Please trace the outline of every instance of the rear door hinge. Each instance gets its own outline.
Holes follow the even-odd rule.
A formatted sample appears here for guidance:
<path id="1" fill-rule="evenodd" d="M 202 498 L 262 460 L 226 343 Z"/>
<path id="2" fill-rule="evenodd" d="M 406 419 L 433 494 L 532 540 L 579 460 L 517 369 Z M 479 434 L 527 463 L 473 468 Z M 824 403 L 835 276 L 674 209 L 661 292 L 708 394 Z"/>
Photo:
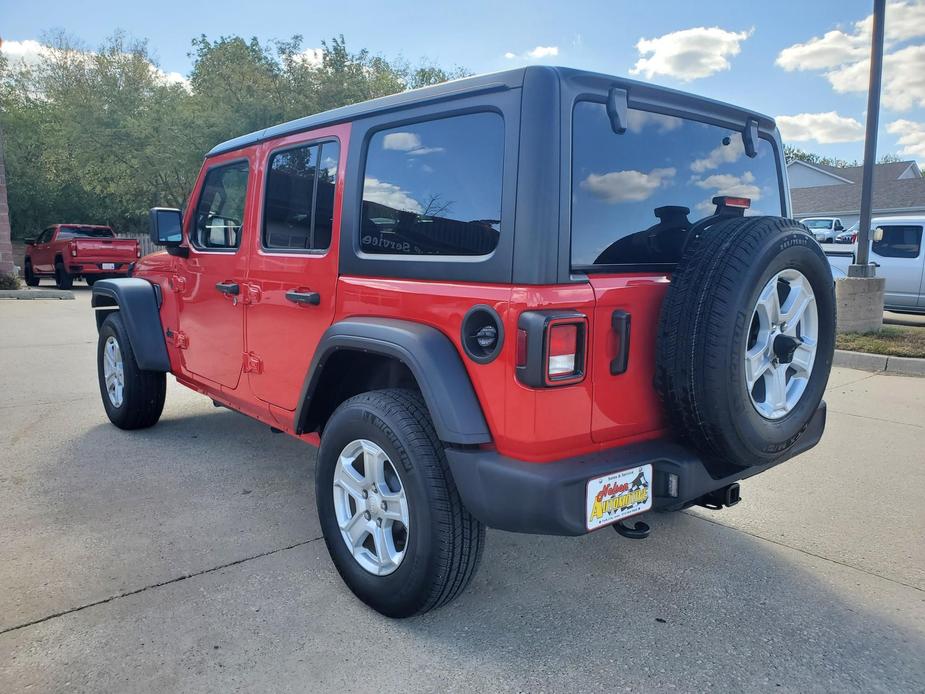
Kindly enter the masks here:
<path id="1" fill-rule="evenodd" d="M 245 304 L 255 304 L 259 302 L 261 298 L 261 290 L 259 286 L 254 284 L 244 284 L 244 295 L 243 300 Z"/>
<path id="2" fill-rule="evenodd" d="M 263 369 L 262 361 L 258 356 L 251 352 L 243 353 L 243 372 L 248 373 L 261 374 Z"/>
<path id="3" fill-rule="evenodd" d="M 179 349 L 185 349 L 188 347 L 189 343 L 187 335 L 181 331 L 175 331 L 168 328 L 165 333 L 168 340 L 172 345 Z"/>

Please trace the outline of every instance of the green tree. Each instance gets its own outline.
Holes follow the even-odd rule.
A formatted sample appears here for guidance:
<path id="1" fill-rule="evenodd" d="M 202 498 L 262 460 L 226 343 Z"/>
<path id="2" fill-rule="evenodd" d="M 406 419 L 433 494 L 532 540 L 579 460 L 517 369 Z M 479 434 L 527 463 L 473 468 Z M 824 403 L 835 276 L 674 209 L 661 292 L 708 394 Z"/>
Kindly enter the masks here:
<path id="1" fill-rule="evenodd" d="M 158 69 L 145 41 L 133 41 L 118 32 L 94 52 L 62 33 L 45 38 L 48 49 L 34 68 L 0 62 L 0 114 L 5 132 L 9 199 L 14 237 L 30 236 L 50 223 L 65 221 L 107 223 L 124 232 L 144 231 L 149 207 L 158 205 L 183 207 L 206 152 L 219 142 L 287 120 L 345 105 L 466 75 L 459 67 L 450 71 L 425 63 L 413 68 L 402 59 L 388 60 L 365 51 L 350 52 L 342 35 L 324 43 L 319 51 L 305 51 L 301 35 L 267 44 L 237 36 L 224 36 L 211 40 L 204 35 L 192 41 L 193 68 L 186 83 L 171 81 Z"/>

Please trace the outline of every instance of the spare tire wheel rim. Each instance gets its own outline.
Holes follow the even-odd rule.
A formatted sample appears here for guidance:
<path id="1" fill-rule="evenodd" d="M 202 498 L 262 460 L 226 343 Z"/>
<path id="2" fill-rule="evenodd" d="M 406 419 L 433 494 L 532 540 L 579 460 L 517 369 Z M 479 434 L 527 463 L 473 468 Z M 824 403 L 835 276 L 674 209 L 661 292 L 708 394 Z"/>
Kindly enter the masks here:
<path id="1" fill-rule="evenodd" d="M 799 403 L 809 384 L 818 346 L 819 321 L 815 295 L 808 278 L 796 269 L 788 268 L 773 275 L 760 293 L 753 311 L 745 352 L 745 384 L 753 406 L 762 417 L 771 420 L 778 420 L 788 415 Z"/>
<path id="2" fill-rule="evenodd" d="M 377 576 L 388 575 L 396 570 L 404 557 L 409 535 L 409 506 L 404 487 L 395 467 L 383 449 L 372 441 L 361 439 L 347 443 L 338 458 L 333 478 L 333 493 L 336 518 L 343 540 L 352 556 L 363 569 Z"/>

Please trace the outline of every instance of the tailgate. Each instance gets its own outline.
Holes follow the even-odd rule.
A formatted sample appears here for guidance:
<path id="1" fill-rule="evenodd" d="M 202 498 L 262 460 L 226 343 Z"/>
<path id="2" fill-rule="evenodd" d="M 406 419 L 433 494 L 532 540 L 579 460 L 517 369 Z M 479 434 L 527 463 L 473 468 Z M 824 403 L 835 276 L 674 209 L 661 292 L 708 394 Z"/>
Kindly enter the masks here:
<path id="1" fill-rule="evenodd" d="M 654 387 L 656 341 L 660 309 L 669 281 L 665 273 L 594 275 L 589 277 L 595 296 L 592 333 L 593 343 L 590 350 L 593 399 L 591 428 L 593 441 L 601 443 L 658 430 L 664 427 L 660 402 Z M 624 372 L 618 374 L 621 364 L 613 362 L 621 356 L 621 325 L 628 324 L 629 339 Z"/>
<path id="2" fill-rule="evenodd" d="M 138 243 L 135 239 L 93 238 L 81 238 L 70 240 L 76 247 L 78 258 L 92 258 L 99 261 L 129 262 L 136 259 Z"/>

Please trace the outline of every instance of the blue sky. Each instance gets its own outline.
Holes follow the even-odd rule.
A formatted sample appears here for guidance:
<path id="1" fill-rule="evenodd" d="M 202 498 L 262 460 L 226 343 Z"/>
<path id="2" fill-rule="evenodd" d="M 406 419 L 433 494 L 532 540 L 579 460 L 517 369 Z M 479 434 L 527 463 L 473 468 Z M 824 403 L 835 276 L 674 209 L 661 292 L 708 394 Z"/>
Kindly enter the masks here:
<path id="1" fill-rule="evenodd" d="M 413 63 L 424 58 L 446 67 L 461 65 L 474 72 L 487 72 L 530 63 L 559 64 L 637 78 L 728 101 L 779 117 L 787 141 L 808 150 L 849 159 L 861 159 L 867 77 L 863 59 L 870 42 L 863 23 L 873 3 L 868 0 L 785 0 L 772 3 L 674 0 L 568 2 L 469 1 L 450 4 L 400 0 L 389 2 L 179 2 L 171 0 L 149 3 L 83 1 L 55 2 L 0 0 L 0 30 L 6 54 L 28 50 L 28 40 L 40 40 L 45 32 L 63 29 L 92 48 L 118 28 L 137 38 L 147 38 L 162 71 L 187 74 L 190 39 L 203 33 L 212 38 L 233 33 L 268 40 L 302 33 L 307 48 L 342 32 L 351 49 L 365 48 L 388 57 L 402 56 Z M 888 43 L 879 153 L 896 152 L 925 164 L 925 0 L 891 0 L 887 24 Z"/>

